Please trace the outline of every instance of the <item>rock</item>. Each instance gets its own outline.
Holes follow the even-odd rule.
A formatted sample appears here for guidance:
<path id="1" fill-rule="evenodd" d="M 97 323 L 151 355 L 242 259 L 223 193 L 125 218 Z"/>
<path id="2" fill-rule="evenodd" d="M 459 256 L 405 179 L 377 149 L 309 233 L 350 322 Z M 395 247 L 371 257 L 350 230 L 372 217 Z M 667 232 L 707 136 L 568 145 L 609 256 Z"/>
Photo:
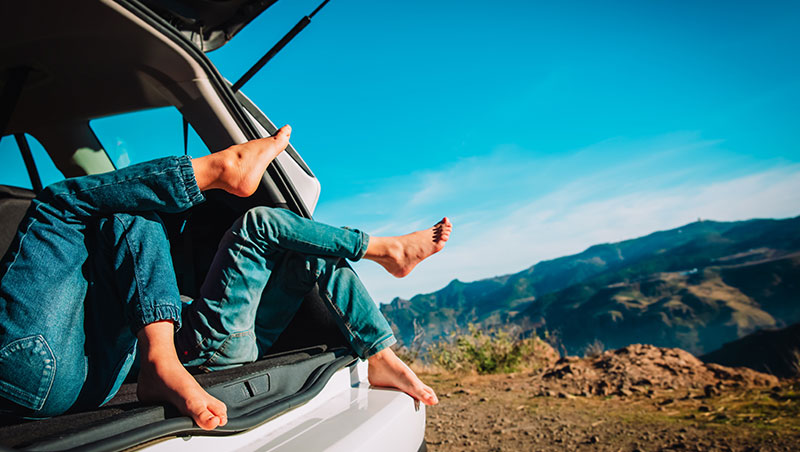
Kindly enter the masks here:
<path id="1" fill-rule="evenodd" d="M 535 377 L 541 395 L 552 388 L 560 392 L 572 394 L 609 396 L 613 394 L 628 398 L 646 390 L 647 396 L 652 398 L 653 387 L 668 390 L 687 390 L 702 388 L 702 392 L 695 391 L 688 393 L 688 397 L 712 397 L 718 395 L 720 389 L 726 386 L 737 387 L 773 387 L 779 382 L 775 377 L 744 368 L 730 368 L 714 364 L 706 364 L 687 352 L 679 349 L 661 348 L 649 345 L 634 344 L 590 358 L 564 357 Z"/>

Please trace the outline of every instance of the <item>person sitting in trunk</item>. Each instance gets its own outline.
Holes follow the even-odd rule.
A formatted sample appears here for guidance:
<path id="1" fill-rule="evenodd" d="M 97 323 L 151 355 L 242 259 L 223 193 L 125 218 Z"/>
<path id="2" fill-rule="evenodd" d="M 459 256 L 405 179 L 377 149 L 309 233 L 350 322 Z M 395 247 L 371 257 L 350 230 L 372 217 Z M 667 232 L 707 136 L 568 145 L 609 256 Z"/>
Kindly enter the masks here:
<path id="1" fill-rule="evenodd" d="M 328 226 L 299 216 L 285 209 L 254 207 L 236 221 L 222 239 L 198 298 L 186 307 L 181 304 L 165 229 L 158 214 L 184 211 L 204 201 L 204 190 L 221 189 L 242 198 L 254 194 L 269 163 L 288 145 L 291 128 L 285 125 L 272 137 L 250 141 L 201 158 L 166 157 L 107 173 L 68 179 L 48 186 L 34 199 L 0 267 L 0 413 L 30 418 L 50 417 L 71 410 L 99 407 L 114 396 L 131 368 L 137 349 L 141 360 L 137 391 L 141 402 L 169 402 L 204 430 L 227 424 L 226 405 L 208 394 L 189 374 L 184 365 L 216 370 L 254 361 L 273 344 L 300 306 L 302 300 L 315 284 L 355 353 L 369 362 L 368 379 L 372 385 L 397 388 L 428 405 L 439 403 L 435 394 L 388 347 L 396 341 L 389 326 L 353 270 L 342 259 L 375 261 L 396 277 L 406 276 L 418 263 L 443 248 L 453 228 L 446 217 L 431 228 L 396 237 L 372 237 L 358 230 Z"/>

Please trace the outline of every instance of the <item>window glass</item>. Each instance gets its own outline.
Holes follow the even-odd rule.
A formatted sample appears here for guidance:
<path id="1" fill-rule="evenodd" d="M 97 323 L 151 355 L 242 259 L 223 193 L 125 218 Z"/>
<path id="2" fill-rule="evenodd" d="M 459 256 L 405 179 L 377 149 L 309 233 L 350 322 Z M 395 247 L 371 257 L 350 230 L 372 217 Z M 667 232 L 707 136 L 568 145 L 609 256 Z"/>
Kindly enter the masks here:
<path id="1" fill-rule="evenodd" d="M 56 167 L 46 150 L 36 138 L 26 133 L 25 135 L 29 146 L 43 187 L 58 181 L 64 179 L 63 175 Z"/>
<path id="2" fill-rule="evenodd" d="M 32 189 L 32 185 L 19 148 L 13 135 L 7 135 L 0 139 L 0 175 L 0 184 Z M 43 187 L 64 178 L 61 172 L 57 169 L 42 145 L 32 135 L 24 134 L 31 150 L 36 168 Z"/>
<path id="3" fill-rule="evenodd" d="M 175 107 L 165 107 L 95 119 L 90 122 L 91 127 L 117 169 L 133 164 L 167 156 L 182 155 L 184 151 L 182 116 Z M 189 124 L 188 154 L 195 158 L 209 154 L 208 149 Z"/>
<path id="4" fill-rule="evenodd" d="M 15 139 L 11 134 L 0 138 L 0 158 L 2 162 L 0 166 L 0 184 L 32 189 L 32 185 L 21 154 Z"/>

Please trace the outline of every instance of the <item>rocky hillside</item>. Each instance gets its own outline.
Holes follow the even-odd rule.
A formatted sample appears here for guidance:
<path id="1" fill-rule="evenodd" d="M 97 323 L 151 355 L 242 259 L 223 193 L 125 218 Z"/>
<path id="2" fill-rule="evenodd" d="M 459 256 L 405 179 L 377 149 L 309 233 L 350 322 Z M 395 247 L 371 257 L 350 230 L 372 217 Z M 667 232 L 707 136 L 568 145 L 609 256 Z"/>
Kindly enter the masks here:
<path id="1" fill-rule="evenodd" d="M 650 345 L 635 344 L 615 350 L 607 351 L 596 357 L 579 358 L 570 356 L 564 357 L 537 377 L 535 384 L 540 387 L 544 396 L 555 390 L 563 391 L 567 394 L 587 396 L 592 395 L 606 396 L 613 395 L 624 397 L 638 393 L 642 394 L 659 390 L 702 390 L 708 395 L 719 393 L 720 388 L 727 386 L 746 387 L 769 387 L 778 384 L 778 378 L 746 368 L 732 368 L 712 363 L 705 363 L 686 351 L 674 348 L 661 348 Z"/>
<path id="2" fill-rule="evenodd" d="M 800 409 L 797 380 L 784 380 L 748 369 L 727 367 L 704 363 L 685 351 L 644 345 L 633 345 L 586 358 L 566 357 L 543 369 L 502 375 L 477 375 L 442 373 L 421 374 L 439 394 L 441 404 L 428 408 L 427 444 L 430 451 L 494 451 L 507 450 L 559 452 L 564 451 L 795 451 L 800 443 Z"/>
<path id="3" fill-rule="evenodd" d="M 739 222 L 698 221 L 679 228 L 617 243 L 594 246 L 579 254 L 541 262 L 519 273 L 467 283 L 456 280 L 437 292 L 416 296 L 409 300 L 397 299 L 381 308 L 403 341 L 410 342 L 414 335 L 414 323 L 425 332 L 424 341 L 434 341 L 452 331 L 463 330 L 469 322 L 486 326 L 515 325 L 522 331 L 545 333 L 560 340 L 566 353 L 581 353 L 587 344 L 597 340 L 612 349 L 633 343 L 649 343 L 665 347 L 680 347 L 697 354 L 716 349 L 725 343 L 765 327 L 780 327 L 800 320 L 800 217 L 782 220 L 754 220 Z"/>

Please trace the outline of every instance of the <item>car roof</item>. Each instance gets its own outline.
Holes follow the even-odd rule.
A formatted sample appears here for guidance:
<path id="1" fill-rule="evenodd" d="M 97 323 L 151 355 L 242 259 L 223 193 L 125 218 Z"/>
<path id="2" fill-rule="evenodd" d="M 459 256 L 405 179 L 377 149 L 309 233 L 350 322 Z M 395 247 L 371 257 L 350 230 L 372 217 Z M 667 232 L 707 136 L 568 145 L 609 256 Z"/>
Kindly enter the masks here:
<path id="1" fill-rule="evenodd" d="M 29 72 L 12 118 L 6 129 L 6 133 L 31 130 L 41 125 L 83 120 L 119 113 L 169 105 L 182 105 L 186 100 L 177 98 L 200 78 L 206 78 L 200 66 L 171 40 L 143 21 L 135 19 L 114 1 L 60 2 L 34 0 L 7 3 L 0 28 L 0 80 L 15 68 L 28 68 Z"/>
<path id="2" fill-rule="evenodd" d="M 142 2 L 172 25 L 198 46 L 201 50 L 208 52 L 223 46 L 256 17 L 278 0 L 218 0 L 214 1 L 202 0 L 142 0 Z"/>

